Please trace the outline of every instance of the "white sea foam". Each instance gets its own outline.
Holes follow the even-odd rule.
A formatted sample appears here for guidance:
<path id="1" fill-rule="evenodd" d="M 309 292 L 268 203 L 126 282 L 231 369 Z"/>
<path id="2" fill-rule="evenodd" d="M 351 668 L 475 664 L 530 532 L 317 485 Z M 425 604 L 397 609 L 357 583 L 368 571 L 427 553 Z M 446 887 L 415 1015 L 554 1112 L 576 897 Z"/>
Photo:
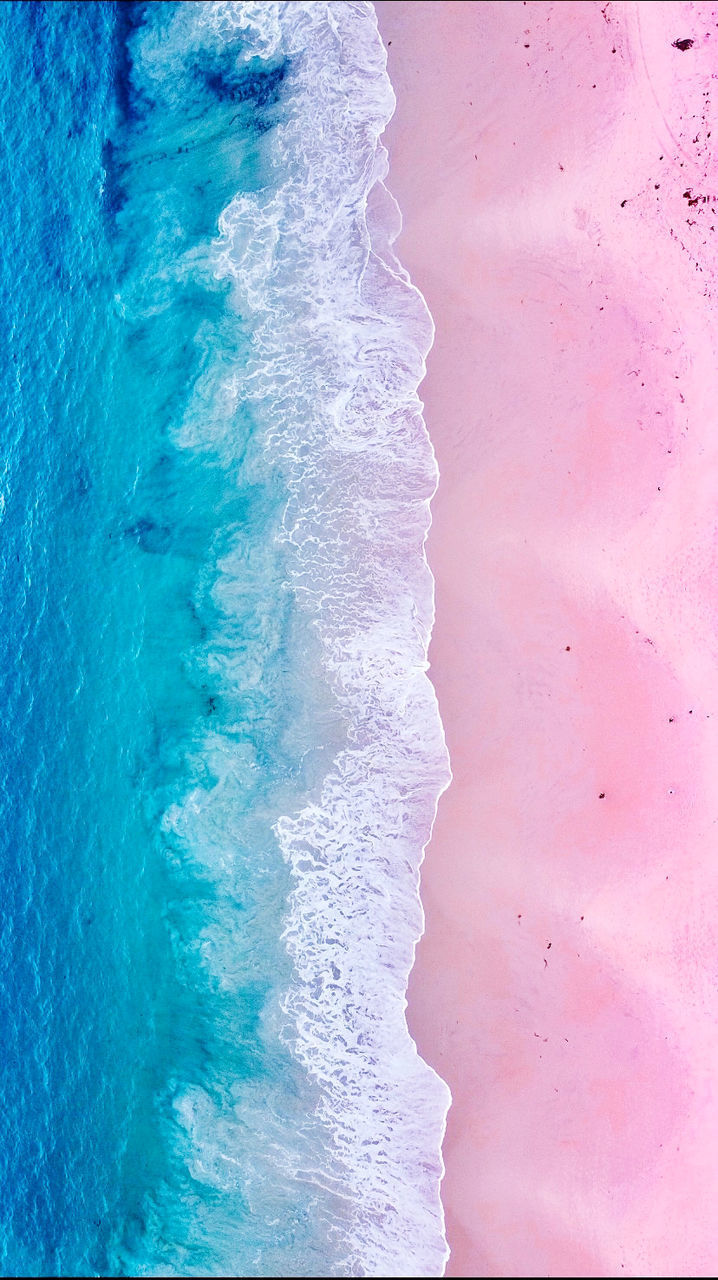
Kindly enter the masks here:
<path id="1" fill-rule="evenodd" d="M 441 1144 L 450 1097 L 446 1086 L 418 1055 L 405 1021 L 407 979 L 423 924 L 417 877 L 440 795 L 450 777 L 441 723 L 427 671 L 427 647 L 433 619 L 433 582 L 423 551 L 437 471 L 417 392 L 434 329 L 425 303 L 392 252 L 401 216 L 386 188 L 387 154 L 379 138 L 395 107 L 372 4 L 355 2 L 215 4 L 206 16 L 218 38 L 241 27 L 246 56 L 289 56 L 291 68 L 283 98 L 286 114 L 272 140 L 275 181 L 256 193 L 238 195 L 224 212 L 214 252 L 214 273 L 232 282 L 232 301 L 254 335 L 245 371 L 223 394 L 251 402 L 266 428 L 267 447 L 285 470 L 291 495 L 284 518 L 294 590 L 318 630 L 324 666 L 346 725 L 346 742 L 310 804 L 278 821 L 276 831 L 294 878 L 285 939 L 296 968 L 284 1008 L 293 1050 L 319 1086 L 321 1116 L 332 1135 L 331 1165 L 323 1176 L 348 1204 L 342 1264 L 345 1273 L 389 1276 L 442 1275 L 447 1255 L 440 1198 Z"/>

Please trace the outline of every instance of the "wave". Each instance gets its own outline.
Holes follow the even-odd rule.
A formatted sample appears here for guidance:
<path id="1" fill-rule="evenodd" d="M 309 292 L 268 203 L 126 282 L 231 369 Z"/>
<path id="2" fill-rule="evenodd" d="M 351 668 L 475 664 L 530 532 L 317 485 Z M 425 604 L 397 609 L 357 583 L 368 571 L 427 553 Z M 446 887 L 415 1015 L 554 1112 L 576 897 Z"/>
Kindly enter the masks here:
<path id="1" fill-rule="evenodd" d="M 371 3 L 223 2 L 156 7 L 133 39 L 134 63 L 127 174 L 138 190 L 117 216 L 130 229 L 144 216 L 164 256 L 151 288 L 138 284 L 142 325 L 183 289 L 204 289 L 202 306 L 214 313 L 197 330 L 198 372 L 169 434 L 183 456 L 219 462 L 214 517 L 236 513 L 213 541 L 193 600 L 204 640 L 195 676 L 213 708 L 182 753 L 189 777 L 163 811 L 161 824 L 170 859 L 205 891 L 183 952 L 188 985 L 212 992 L 219 1013 L 202 1044 L 201 1070 L 172 1073 L 170 1147 L 188 1178 L 180 1197 L 189 1221 L 179 1222 L 171 1189 L 156 1191 L 143 1217 L 146 1239 L 123 1256 L 137 1272 L 136 1254 L 186 1275 L 194 1266 L 253 1274 L 312 1274 L 412 1276 L 442 1274 L 448 1256 L 439 1190 L 449 1089 L 419 1056 L 406 1026 L 406 986 L 423 924 L 418 871 L 450 770 L 426 655 L 434 614 L 433 582 L 424 551 L 438 473 L 418 394 L 434 329 L 426 305 L 393 252 L 402 217 L 385 185 L 389 161 L 380 137 L 396 105 Z M 234 1071 L 231 1039 L 252 1014 L 252 1054 Z M 205 227 L 216 198 L 220 233 L 208 244 L 204 230 L 180 240 L 177 226 Z M 175 214 L 168 203 L 169 164 L 177 165 Z M 204 143 L 213 147 L 211 165 L 201 167 Z M 157 199 L 143 215 L 146 189 Z M 129 283 L 122 304 L 134 305 Z"/>
<path id="2" fill-rule="evenodd" d="M 246 58 L 284 56 L 290 67 L 283 95 L 286 116 L 272 134 L 272 181 L 256 192 L 238 194 L 223 212 L 213 254 L 214 275 L 231 283 L 231 304 L 253 333 L 244 372 L 232 381 L 230 392 L 263 420 L 268 454 L 284 469 L 290 496 L 282 521 L 292 588 L 319 639 L 322 662 L 344 725 L 344 744 L 306 805 L 281 817 L 274 828 L 293 876 L 284 936 L 295 970 L 284 1004 L 284 1035 L 320 1089 L 320 1116 L 333 1136 L 328 1169 L 304 1171 L 346 1200 L 348 1220 L 341 1264 L 346 1274 L 442 1275 L 447 1256 L 439 1189 L 443 1173 L 441 1146 L 450 1096 L 447 1086 L 419 1056 L 406 1027 L 406 986 L 424 921 L 418 889 L 420 867 L 440 796 L 450 779 L 446 747 L 426 657 L 433 620 L 433 581 L 424 552 L 438 470 L 417 395 L 434 329 L 426 304 L 392 250 L 402 223 L 398 207 L 385 186 L 389 159 L 380 137 L 396 106 L 372 4 L 304 2 L 213 6 L 212 23 L 240 22 Z"/>

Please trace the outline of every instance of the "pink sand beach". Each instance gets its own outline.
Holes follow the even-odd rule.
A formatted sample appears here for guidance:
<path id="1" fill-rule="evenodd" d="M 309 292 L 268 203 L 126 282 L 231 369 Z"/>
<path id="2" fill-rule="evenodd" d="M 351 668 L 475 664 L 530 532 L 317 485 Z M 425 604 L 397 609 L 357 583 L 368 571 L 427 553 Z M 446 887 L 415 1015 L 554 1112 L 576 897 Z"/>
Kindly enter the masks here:
<path id="1" fill-rule="evenodd" d="M 427 921 L 409 991 L 409 1024 L 422 1054 L 449 1083 L 453 1096 L 445 1143 L 444 1201 L 453 1276 L 709 1276 L 718 1268 L 718 174 L 718 6 L 708 3 L 388 2 L 376 6 L 398 108 L 384 138 L 390 152 L 389 184 L 405 216 L 397 252 L 430 305 L 437 332 L 421 394 L 441 473 L 427 553 L 436 581 L 436 621 L 430 657 L 455 778 L 442 800 L 421 880 Z"/>

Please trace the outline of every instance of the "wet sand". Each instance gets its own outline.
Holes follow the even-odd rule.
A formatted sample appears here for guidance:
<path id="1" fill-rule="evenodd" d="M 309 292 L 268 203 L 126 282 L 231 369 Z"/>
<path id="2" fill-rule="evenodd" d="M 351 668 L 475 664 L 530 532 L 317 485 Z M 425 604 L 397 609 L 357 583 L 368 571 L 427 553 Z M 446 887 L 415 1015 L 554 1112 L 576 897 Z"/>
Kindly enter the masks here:
<path id="1" fill-rule="evenodd" d="M 444 1150 L 449 1276 L 713 1275 L 718 1263 L 715 1222 L 718 1199 L 718 407 L 718 176 L 711 136 L 718 69 L 718 8 L 706 3 L 489 3 L 386 0 L 375 5 L 399 105 L 384 138 L 390 150 L 389 185 L 405 215 L 397 252 L 428 301 L 438 330 L 421 395 L 441 474 L 428 550 L 436 585 L 436 621 L 430 656 L 455 777 L 441 804 L 421 878 L 427 925 L 409 987 L 409 1022 L 422 1054 L 448 1080 L 453 1096 Z"/>

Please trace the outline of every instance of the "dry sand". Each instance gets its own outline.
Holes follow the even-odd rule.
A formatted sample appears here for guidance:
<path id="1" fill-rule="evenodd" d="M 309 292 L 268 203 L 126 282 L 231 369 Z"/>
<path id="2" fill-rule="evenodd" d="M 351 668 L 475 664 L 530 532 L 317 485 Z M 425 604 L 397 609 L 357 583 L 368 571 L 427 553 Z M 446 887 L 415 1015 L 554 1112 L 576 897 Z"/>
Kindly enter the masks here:
<path id="1" fill-rule="evenodd" d="M 718 182 L 711 129 L 718 142 L 718 8 L 706 3 L 388 3 L 376 5 L 399 105 L 385 137 L 392 158 L 389 184 L 405 215 L 398 253 L 426 297 L 438 329 L 422 393 L 441 473 L 429 546 L 438 609 L 430 656 L 455 778 L 442 800 L 421 883 L 427 922 L 409 992 L 409 1022 L 421 1052 L 449 1082 L 454 1098 L 446 1136 L 444 1196 L 453 1276 L 713 1275 L 718 1264 L 718 625 Z"/>

